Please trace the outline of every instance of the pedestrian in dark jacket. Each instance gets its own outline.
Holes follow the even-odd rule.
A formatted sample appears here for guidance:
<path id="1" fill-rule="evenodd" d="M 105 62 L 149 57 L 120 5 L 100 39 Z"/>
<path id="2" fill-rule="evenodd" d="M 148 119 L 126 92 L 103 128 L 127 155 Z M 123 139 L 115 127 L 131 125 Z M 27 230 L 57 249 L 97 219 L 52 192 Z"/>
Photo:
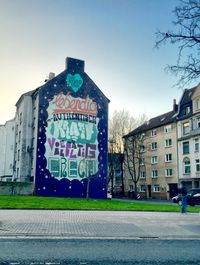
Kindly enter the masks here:
<path id="1" fill-rule="evenodd" d="M 182 199 L 182 204 L 181 211 L 182 213 L 186 213 L 187 209 L 187 190 L 185 186 L 183 186 L 180 190 L 181 195 Z"/>

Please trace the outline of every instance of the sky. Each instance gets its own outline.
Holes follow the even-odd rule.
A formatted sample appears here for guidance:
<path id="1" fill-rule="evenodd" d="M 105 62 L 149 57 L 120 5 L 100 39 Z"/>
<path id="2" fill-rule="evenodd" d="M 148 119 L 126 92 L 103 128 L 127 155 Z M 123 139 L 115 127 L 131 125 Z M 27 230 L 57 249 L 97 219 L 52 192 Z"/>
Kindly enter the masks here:
<path id="1" fill-rule="evenodd" d="M 170 45 L 166 45 L 159 49 L 155 49 L 155 34 L 158 29 L 162 31 L 173 28 L 172 21 L 174 17 L 172 12 L 179 1 L 175 0 L 45 0 L 0 0 L 0 89 L 1 93 L 0 100 L 0 124 L 4 124 L 8 120 L 14 118 L 16 109 L 15 105 L 22 94 L 34 89 L 43 84 L 49 73 L 53 72 L 57 75 L 65 69 L 65 58 L 70 57 L 85 60 L 85 71 L 102 91 L 110 99 L 109 110 L 110 115 L 116 110 L 125 110 L 135 117 L 145 114 L 151 118 L 172 110 L 173 98 L 179 101 L 183 91 L 173 86 L 177 82 L 176 78 L 164 70 L 167 64 L 176 64 L 177 54 L 176 48 Z"/>

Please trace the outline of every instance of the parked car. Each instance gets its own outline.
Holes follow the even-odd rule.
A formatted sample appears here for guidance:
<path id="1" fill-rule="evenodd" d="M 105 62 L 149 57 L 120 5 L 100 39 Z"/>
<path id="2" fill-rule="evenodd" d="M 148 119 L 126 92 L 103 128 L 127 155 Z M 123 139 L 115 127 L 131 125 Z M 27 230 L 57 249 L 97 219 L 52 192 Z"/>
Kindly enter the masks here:
<path id="1" fill-rule="evenodd" d="M 200 189 L 193 189 L 187 192 L 187 201 L 188 205 L 192 206 L 199 205 L 200 205 Z M 177 194 L 179 195 L 175 196 L 172 198 L 172 202 L 177 203 L 180 205 L 182 205 L 182 203 L 181 194 Z"/>

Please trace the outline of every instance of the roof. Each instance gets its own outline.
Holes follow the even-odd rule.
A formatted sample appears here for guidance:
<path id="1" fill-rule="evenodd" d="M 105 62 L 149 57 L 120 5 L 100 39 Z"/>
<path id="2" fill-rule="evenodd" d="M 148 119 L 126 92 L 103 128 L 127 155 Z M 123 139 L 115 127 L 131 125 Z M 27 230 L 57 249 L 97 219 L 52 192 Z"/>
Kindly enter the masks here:
<path id="1" fill-rule="evenodd" d="M 123 138 L 125 138 L 142 133 L 155 128 L 161 127 L 161 126 L 169 124 L 175 121 L 176 119 L 176 111 L 172 110 L 174 111 L 171 111 L 153 118 L 144 123 L 140 126 L 135 129 L 126 135 L 123 136 Z"/>
<path id="2" fill-rule="evenodd" d="M 193 94 L 197 87 L 196 85 L 195 87 L 194 87 L 190 89 L 185 89 L 181 99 L 180 102 L 181 106 L 183 103 L 183 105 L 188 104 L 191 100 L 191 98 Z"/>
<path id="3" fill-rule="evenodd" d="M 15 106 L 17 106 L 20 102 L 24 96 L 31 96 L 40 88 L 36 88 L 36 89 L 29 91 L 21 95 L 17 102 L 16 102 Z"/>
<path id="4" fill-rule="evenodd" d="M 197 88 L 197 86 L 194 87 L 190 89 L 185 89 L 180 100 L 178 107 L 178 111 L 177 116 L 179 120 L 185 119 L 190 117 L 191 115 L 192 117 L 192 96 Z M 185 111 L 186 107 L 190 107 L 191 111 L 187 113 Z"/>
<path id="5" fill-rule="evenodd" d="M 192 96 L 197 88 L 199 86 L 198 85 L 190 89 L 185 89 L 179 102 L 178 107 L 178 111 L 174 110 L 161 115 L 153 118 L 143 124 L 132 131 L 126 135 L 123 136 L 123 138 L 127 138 L 127 137 L 139 134 L 155 128 L 161 127 L 161 126 L 169 124 L 177 120 L 184 119 L 192 115 L 191 114 L 190 112 L 188 115 L 183 115 L 182 112 L 184 107 L 187 106 L 187 105 L 192 107 Z"/>

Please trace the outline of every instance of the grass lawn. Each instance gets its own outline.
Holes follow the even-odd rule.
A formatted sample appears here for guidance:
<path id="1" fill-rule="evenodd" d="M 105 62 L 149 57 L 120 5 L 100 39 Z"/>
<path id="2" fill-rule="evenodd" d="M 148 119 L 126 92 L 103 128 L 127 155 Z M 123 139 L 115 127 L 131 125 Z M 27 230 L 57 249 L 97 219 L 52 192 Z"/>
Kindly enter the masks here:
<path id="1" fill-rule="evenodd" d="M 112 210 L 121 211 L 119 210 L 128 211 L 152 211 L 175 212 L 180 212 L 180 206 L 176 205 L 157 204 L 143 203 L 135 201 L 132 202 L 128 201 L 106 200 L 85 199 L 73 198 L 59 198 L 49 197 L 27 196 L 8 196 L 0 195 L 0 209 L 49 209 L 88 210 Z M 188 207 L 188 212 L 200 212 L 200 207 Z"/>

